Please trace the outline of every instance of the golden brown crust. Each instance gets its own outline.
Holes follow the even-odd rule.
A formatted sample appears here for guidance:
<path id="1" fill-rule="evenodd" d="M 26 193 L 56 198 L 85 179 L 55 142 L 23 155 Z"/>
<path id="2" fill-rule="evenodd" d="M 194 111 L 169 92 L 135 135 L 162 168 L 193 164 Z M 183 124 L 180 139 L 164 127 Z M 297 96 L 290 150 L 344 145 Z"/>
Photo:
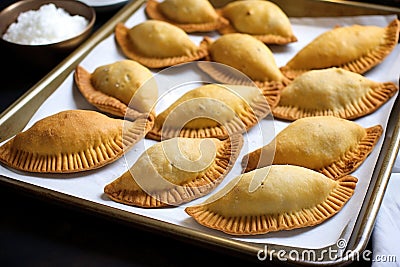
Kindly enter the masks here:
<path id="1" fill-rule="evenodd" d="M 270 108 L 264 97 L 259 97 L 260 93 L 254 93 L 258 90 L 253 87 L 248 88 L 254 90 L 253 92 L 254 98 L 245 100 L 239 97 L 229 90 L 224 89 L 225 86 L 209 84 L 211 85 L 202 86 L 191 91 L 184 95 L 163 112 L 157 115 L 154 126 L 148 133 L 146 137 L 158 141 L 175 137 L 208 138 L 217 138 L 222 140 L 227 138 L 232 134 L 240 132 L 240 134 L 257 124 L 259 120 L 270 114 Z M 220 114 L 218 119 L 225 118 L 226 106 L 230 112 L 227 116 L 232 118 L 225 121 L 216 121 L 217 118 L 205 119 L 208 121 L 199 125 L 188 126 L 191 121 L 187 124 L 178 126 L 165 124 L 166 119 L 172 114 L 177 116 L 190 114 L 182 109 L 174 109 L 177 107 L 182 107 L 181 103 L 190 103 L 186 100 L 193 101 L 198 101 L 202 101 L 204 99 L 213 100 L 222 104 L 221 110 L 218 111 Z M 192 118 L 187 118 L 195 123 L 197 119 L 201 120 L 200 114 L 194 114 Z M 234 103 L 225 103 L 224 98 L 231 96 L 230 100 L 237 101 Z M 194 107 L 206 105 L 213 101 L 206 103 L 196 103 L 192 102 Z M 177 117 L 178 122 L 188 121 Z M 213 90 L 211 86 L 217 86 Z M 234 87 L 234 84 L 227 87 Z M 239 108 L 234 105 L 241 105 Z M 200 92 L 200 97 L 196 97 Z"/>
<path id="2" fill-rule="evenodd" d="M 25 131 L 18 134 L 0 147 L 0 161 L 12 168 L 23 171 L 41 173 L 71 173 L 97 169 L 118 159 L 135 144 L 145 136 L 154 123 L 152 116 L 143 116 L 133 122 L 113 119 L 95 111 L 77 110 L 67 110 L 44 118 Z"/>
<path id="3" fill-rule="evenodd" d="M 263 83 L 272 81 L 285 83 L 286 78 L 282 73 L 277 65 L 272 51 L 263 43 L 249 34 L 239 33 L 234 33 L 221 36 L 214 41 L 208 37 L 204 37 L 203 40 L 209 52 L 205 58 L 206 60 L 222 64 L 224 64 L 237 70 L 248 76 L 251 80 L 261 82 Z M 212 77 L 219 78 L 235 78 L 235 75 L 231 77 L 223 72 L 218 74 L 218 69 L 213 68 L 203 70 Z"/>
<path id="4" fill-rule="evenodd" d="M 312 226 L 319 224 L 338 213 L 348 200 L 352 197 L 358 180 L 354 177 L 350 176 L 346 176 L 335 181 L 336 184 L 321 203 L 311 207 L 306 207 L 284 212 L 248 215 L 224 216 L 213 208 L 217 205 L 218 199 L 213 203 L 208 204 L 206 203 L 185 208 L 186 212 L 199 223 L 209 228 L 221 231 L 231 235 L 256 235 L 265 234 L 271 232 L 287 230 Z M 287 190 L 296 190 L 299 188 L 287 188 Z M 246 201 L 243 199 L 237 199 L 237 201 Z"/>
<path id="5" fill-rule="evenodd" d="M 148 114 L 134 109 L 113 96 L 108 95 L 96 89 L 93 85 L 91 81 L 92 74 L 82 67 L 83 66 L 78 65 L 75 70 L 74 75 L 74 80 L 76 85 L 78 89 L 87 101 L 94 106 L 100 110 L 107 113 L 120 117 L 124 117 L 130 120 L 134 120 L 146 114 Z M 154 110 L 149 112 L 155 115 Z"/>
<path id="6" fill-rule="evenodd" d="M 216 81 L 223 84 L 230 84 L 252 86 L 256 86 L 260 89 L 266 100 L 272 109 L 276 106 L 279 102 L 281 91 L 284 87 L 286 83 L 289 83 L 289 81 L 285 79 L 284 81 L 269 81 L 265 82 L 257 81 L 251 81 L 248 77 L 241 73 L 237 70 L 232 68 L 222 67 L 218 64 L 212 64 L 214 63 L 200 61 L 196 63 L 202 71 L 203 71 Z"/>
<path id="7" fill-rule="evenodd" d="M 391 82 L 374 82 L 364 77 L 355 74 L 349 75 L 345 75 L 347 71 L 340 71 L 345 74 L 338 80 L 337 76 L 332 76 L 334 80 L 332 81 L 325 80 L 326 86 L 321 86 L 321 80 L 317 80 L 314 84 L 308 83 L 304 85 L 296 83 L 295 87 L 291 87 L 290 93 L 285 92 L 286 87 L 282 89 L 284 92 L 281 96 L 281 102 L 272 108 L 274 117 L 285 120 L 292 121 L 302 118 L 317 116 L 333 116 L 345 119 L 356 119 L 372 113 L 378 109 L 392 97 L 398 90 L 398 86 Z M 343 79 L 351 76 L 358 77 L 351 82 L 341 83 Z M 316 74 L 318 72 L 332 73 L 329 69 L 312 71 Z M 299 76 L 299 78 L 308 73 L 311 74 L 312 70 Z M 298 80 L 294 79 L 292 85 Z M 315 86 L 316 89 L 310 89 Z"/>
<path id="8" fill-rule="evenodd" d="M 274 34 L 264 34 L 260 35 L 252 34 L 251 35 L 265 44 L 284 45 L 296 42 L 298 41 L 297 37 L 295 35 L 287 36 L 281 36 Z M 231 23 L 230 23 L 223 27 L 219 28 L 218 31 L 222 35 L 234 33 L 243 33 L 235 29 Z M 220 14 L 222 14 L 223 13 L 219 10 L 216 11 Z"/>
<path id="9" fill-rule="evenodd" d="M 269 109 L 265 102 L 261 102 L 256 106 L 258 110 L 251 109 L 247 109 L 242 112 L 232 121 L 225 125 L 219 125 L 210 127 L 202 128 L 187 128 L 183 127 L 182 129 L 169 128 L 163 127 L 164 125 L 157 122 L 157 119 L 153 127 L 146 136 L 147 138 L 159 141 L 165 139 L 176 137 L 205 138 L 217 138 L 222 140 L 228 138 L 230 134 L 236 133 L 238 132 L 242 133 L 252 127 L 258 123 L 258 115 L 267 113 Z M 256 114 L 253 112 L 256 111 Z"/>
<path id="10" fill-rule="evenodd" d="M 131 41 L 128 35 L 129 29 L 122 23 L 118 23 L 115 28 L 115 36 L 116 40 L 124 55 L 128 58 L 136 61 L 147 67 L 152 68 L 160 68 L 172 66 L 182 63 L 190 62 L 198 60 L 204 58 L 208 54 L 208 50 L 205 46 L 205 44 L 201 43 L 198 49 L 194 54 L 178 56 L 162 58 L 144 56 L 139 53 L 134 49 Z"/>
<path id="11" fill-rule="evenodd" d="M 398 19 L 395 19 L 385 28 L 384 35 L 380 37 L 383 41 L 378 45 L 365 51 L 362 51 L 362 56 L 351 61 L 345 62 L 341 62 L 337 64 L 332 64 L 325 66 L 325 68 L 332 67 L 337 67 L 357 73 L 362 74 L 366 72 L 375 66 L 381 63 L 382 61 L 394 48 L 397 45 L 399 36 L 400 22 Z M 295 57 L 299 55 L 304 49 L 303 49 L 290 61 L 284 66 L 280 68 L 283 74 L 290 79 L 293 79 L 306 71 L 317 68 L 303 68 L 295 67 L 289 66 L 296 61 L 300 62 L 302 61 L 310 63 L 311 62 L 316 62 L 315 59 L 300 58 L 296 59 Z M 345 47 L 356 47 L 349 44 Z M 324 55 L 325 60 L 330 55 Z M 328 40 L 331 42 L 335 42 L 337 40 Z M 346 49 L 344 48 L 338 47 L 337 49 Z M 336 56 L 337 61 L 341 59 Z M 316 51 L 311 51 L 309 52 L 313 53 Z M 319 62 L 323 62 L 322 58 Z M 377 38 L 376 36 L 371 38 Z M 360 27 L 356 25 L 354 26 Z"/>
<path id="12" fill-rule="evenodd" d="M 297 41 L 297 37 L 293 33 L 289 20 L 285 13 L 281 10 L 279 6 L 267 1 L 254 1 L 250 2 L 242 1 L 238 1 L 229 3 L 223 7 L 216 10 L 217 13 L 226 18 L 230 23 L 218 30 L 221 35 L 233 33 L 246 33 L 251 35 L 266 44 L 286 45 Z"/>
<path id="13" fill-rule="evenodd" d="M 105 94 L 100 91 L 96 90 L 93 86 L 91 82 L 91 74 L 87 70 L 82 67 L 78 65 L 75 70 L 74 75 L 74 79 L 77 87 L 87 101 L 96 107 L 100 110 L 120 117 L 123 117 L 126 113 L 128 106 L 115 98 Z"/>
<path id="14" fill-rule="evenodd" d="M 372 113 L 378 109 L 392 97 L 398 90 L 397 85 L 391 82 L 385 82 L 376 87 L 372 88 L 365 97 L 361 99 L 360 103 L 351 103 L 347 106 L 341 110 L 307 110 L 292 106 L 280 106 L 279 103 L 272 110 L 274 117 L 285 120 L 292 121 L 302 118 L 314 116 L 334 116 L 339 117 L 345 119 L 356 119 L 361 117 Z"/>
<path id="15" fill-rule="evenodd" d="M 365 135 L 359 141 L 346 151 L 342 152 L 340 157 L 332 159 L 329 164 L 320 168 L 311 167 L 311 163 L 304 164 L 299 160 L 295 159 L 287 149 L 283 150 L 279 145 L 285 146 L 284 142 L 278 142 L 275 146 L 270 144 L 265 147 L 265 151 L 261 148 L 255 150 L 245 155 L 242 160 L 242 166 L 245 172 L 249 172 L 255 169 L 264 167 L 273 164 L 291 164 L 310 168 L 321 173 L 334 180 L 338 179 L 354 172 L 365 160 L 373 150 L 383 132 L 382 126 L 378 125 L 365 129 Z M 314 156 L 310 147 L 308 156 L 304 156 L 303 160 L 309 160 Z M 324 147 L 320 147 L 324 149 L 328 155 L 332 153 L 330 148 Z M 274 152 L 278 153 L 279 157 L 266 154 Z M 292 149 L 302 151 L 302 148 L 296 147 L 292 147 Z M 282 153 L 286 153 L 288 158 L 283 158 Z M 305 146 L 305 144 L 298 143 L 298 146 Z M 280 152 L 271 151 L 269 149 L 275 149 Z M 337 140 L 337 142 L 341 142 L 343 140 Z M 261 157 L 266 157 L 262 159 Z"/>
<path id="16" fill-rule="evenodd" d="M 148 0 L 145 9 L 146 13 L 150 18 L 167 22 L 172 24 L 182 29 L 187 33 L 198 32 L 208 32 L 216 30 L 225 27 L 230 22 L 221 16 L 217 16 L 216 20 L 210 22 L 196 23 L 181 23 L 172 20 L 168 18 L 160 11 L 159 7 L 159 2 L 154 0 Z"/>
<path id="17" fill-rule="evenodd" d="M 124 204 L 148 208 L 158 208 L 179 205 L 194 200 L 207 194 L 213 190 L 224 178 L 230 171 L 237 159 L 243 144 L 243 138 L 240 134 L 231 136 L 231 138 L 221 141 L 217 150 L 216 157 L 212 165 L 208 167 L 206 172 L 202 172 L 192 179 L 172 188 L 166 190 L 149 192 L 148 190 L 143 190 L 138 184 L 136 188 L 122 188 L 115 181 L 105 186 L 104 190 L 105 194 L 113 200 Z M 128 179 L 134 179 L 130 173 L 126 173 Z"/>
<path id="18" fill-rule="evenodd" d="M 383 128 L 379 125 L 377 125 L 366 129 L 366 136 L 361 140 L 356 149 L 348 151 L 343 158 L 322 169 L 317 170 L 328 177 L 332 179 L 338 179 L 355 171 L 365 160 L 368 156 L 373 150 L 376 144 L 383 133 Z"/>

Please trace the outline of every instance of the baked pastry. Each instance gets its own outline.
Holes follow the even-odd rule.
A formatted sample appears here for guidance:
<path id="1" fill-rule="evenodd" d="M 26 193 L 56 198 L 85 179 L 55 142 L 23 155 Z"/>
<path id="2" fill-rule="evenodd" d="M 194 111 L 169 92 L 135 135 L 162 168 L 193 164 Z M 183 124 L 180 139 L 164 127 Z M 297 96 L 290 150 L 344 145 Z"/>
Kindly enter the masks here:
<path id="1" fill-rule="evenodd" d="M 375 82 L 359 74 L 343 69 L 333 67 L 326 69 L 308 71 L 298 76 L 288 85 L 281 91 L 279 103 L 273 109 L 273 117 L 288 120 L 294 120 L 305 117 L 314 116 L 335 116 L 347 119 L 355 119 L 373 112 L 389 100 L 398 90 L 398 86 L 392 82 Z"/>
<path id="2" fill-rule="evenodd" d="M 312 226 L 320 224 L 340 211 L 353 194 L 358 180 L 354 177 L 346 176 L 336 181 L 328 178 L 322 174 L 306 168 L 292 165 L 272 165 L 243 174 L 238 176 L 222 189 L 214 194 L 201 204 L 185 208 L 186 212 L 199 223 L 209 228 L 214 229 L 233 235 L 257 235 L 272 232 Z"/>
<path id="3" fill-rule="evenodd" d="M 161 140 L 175 137 L 210 138 L 227 139 L 231 134 L 239 132 L 242 133 L 257 124 L 259 120 L 270 114 L 269 106 L 264 97 L 257 87 L 235 85 L 205 84 L 189 91 L 184 94 L 167 108 L 156 116 L 154 126 L 149 132 L 146 137 L 156 140 Z"/>
<path id="4" fill-rule="evenodd" d="M 276 137 L 268 144 L 244 156 L 242 160 L 242 166 L 246 172 L 262 167 L 274 164 L 286 164 L 302 166 L 322 173 L 328 177 L 333 179 L 337 179 L 353 172 L 361 165 L 372 151 L 383 132 L 382 126 L 378 125 L 368 128 L 364 128 L 355 122 L 331 116 L 322 116 L 320 117 L 311 117 L 299 119 L 293 122 L 276 135 Z"/>
<path id="5" fill-rule="evenodd" d="M 220 9 L 218 11 L 222 16 L 228 19 L 230 23 L 225 27 L 219 29 L 218 31 L 222 34 L 233 33 L 237 32 L 250 34 L 263 42 L 267 44 L 277 44 L 281 45 L 296 42 L 297 38 L 293 32 L 290 20 L 280 7 L 273 2 L 262 0 L 258 0 L 248 1 L 243 0 L 230 2 Z"/>
<path id="6" fill-rule="evenodd" d="M 175 25 L 188 33 L 195 32 L 207 32 L 216 30 L 229 24 L 228 20 L 219 15 L 208 0 L 164 0 L 160 2 L 153 0 L 149 0 L 146 4 L 146 13 L 150 19 L 162 20 Z"/>
<path id="7" fill-rule="evenodd" d="M 221 36 L 214 41 L 207 37 L 204 39 L 208 44 L 209 55 L 205 59 L 212 62 L 219 63 L 231 67 L 232 70 L 225 68 L 221 70 L 218 64 L 202 64 L 202 62 L 198 62 L 199 67 L 210 76 L 218 82 L 228 84 L 248 84 L 249 80 L 255 83 L 263 92 L 271 106 L 276 105 L 279 100 L 280 90 L 286 84 L 287 80 L 280 70 L 276 63 L 273 53 L 264 43 L 250 35 L 241 33 L 232 33 Z M 237 71 L 243 73 L 242 75 L 238 75 Z M 244 74 L 248 79 L 243 79 Z"/>
<path id="8" fill-rule="evenodd" d="M 224 64 L 234 68 L 246 74 L 251 80 L 263 82 L 272 81 L 282 82 L 285 78 L 277 66 L 273 53 L 265 44 L 250 35 L 241 33 L 232 33 L 221 36 L 214 41 L 207 37 L 209 53 L 207 57 L 210 61 Z"/>
<path id="9" fill-rule="evenodd" d="M 356 25 L 337 27 L 318 36 L 294 55 L 281 70 L 285 75 L 291 79 L 308 70 L 335 67 L 339 67 L 357 73 L 362 74 L 369 70 L 381 62 L 394 48 L 398 42 L 398 34 L 400 25 L 399 20 L 395 19 L 385 27 L 374 26 Z"/>
<path id="10" fill-rule="evenodd" d="M 153 107 L 158 99 L 158 91 L 156 82 L 152 80 L 153 76 L 152 72 L 147 68 L 135 61 L 126 59 L 97 67 L 92 73 L 88 72 L 85 68 L 79 65 L 75 68 L 74 76 L 75 84 L 87 101 L 102 111 L 121 117 L 125 117 L 134 119 L 145 113 L 153 112 Z"/>
<path id="11" fill-rule="evenodd" d="M 185 138 L 179 137 L 159 142 L 147 149 L 130 168 L 121 176 L 105 186 L 104 190 L 105 194 L 113 200 L 124 204 L 148 208 L 154 208 L 178 205 L 195 199 L 210 193 L 224 178 L 229 173 L 239 154 L 243 143 L 243 137 L 239 133 L 223 141 L 213 138 Z"/>
<path id="12" fill-rule="evenodd" d="M 84 110 L 66 110 L 46 117 L 38 121 L 27 130 L 16 135 L 0 147 L 0 161 L 11 168 L 22 171 L 38 173 L 72 173 L 96 169 L 115 161 L 135 144 L 142 139 L 151 127 L 153 123 L 146 115 L 134 121 L 127 121 L 111 118 L 96 111 Z"/>
<path id="13" fill-rule="evenodd" d="M 136 61 L 149 68 L 160 68 L 167 67 L 182 63 L 190 62 L 204 58 L 208 52 L 206 46 L 202 42 L 199 47 L 190 39 L 186 32 L 174 25 L 163 21 L 155 20 L 147 20 L 136 25 L 131 28 L 127 28 L 124 24 L 118 23 L 115 28 L 115 38 L 124 55 L 128 58 Z"/>

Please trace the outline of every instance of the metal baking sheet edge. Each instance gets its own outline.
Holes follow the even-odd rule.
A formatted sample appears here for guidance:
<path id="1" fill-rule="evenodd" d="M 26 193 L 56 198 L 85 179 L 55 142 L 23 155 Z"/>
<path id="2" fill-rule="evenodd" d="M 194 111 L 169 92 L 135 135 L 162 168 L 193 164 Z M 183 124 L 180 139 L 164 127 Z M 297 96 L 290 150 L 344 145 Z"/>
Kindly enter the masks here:
<path id="1" fill-rule="evenodd" d="M 285 261 L 278 260 L 277 252 L 281 250 L 286 251 L 296 250 L 301 255 L 302 249 L 270 244 L 265 252 L 264 244 L 244 242 L 218 237 L 208 234 L 197 232 L 191 229 L 109 207 L 86 200 L 12 179 L 4 176 L 0 176 L 0 183 L 27 191 L 45 199 L 55 200 L 62 204 L 72 205 L 77 208 L 100 214 L 119 221 L 136 225 L 144 229 L 154 231 L 195 244 L 211 246 L 236 256 L 244 257 L 252 261 L 257 261 L 257 255 L 261 250 L 266 253 L 265 257 L 276 263 L 307 266 L 339 266 L 349 264 L 360 253 L 365 249 L 372 231 L 377 214 L 400 146 L 400 109 L 399 96 L 397 96 L 395 104 L 390 116 L 383 146 L 365 199 L 365 203 L 359 215 L 354 229 L 346 250 L 350 252 L 332 261 L 325 258 L 320 261 L 308 261 L 295 259 L 285 256 Z M 83 44 L 15 102 L 0 115 L 0 142 L 5 140 L 22 130 L 35 112 L 40 106 L 58 87 L 75 67 L 96 45 L 113 32 L 116 23 L 127 20 L 146 0 L 136 0 L 129 3 L 116 14 Z M 356 2 L 327 0 L 299 0 L 307 5 L 329 6 L 330 13 L 324 13 L 325 16 L 343 15 L 380 14 L 400 14 L 400 9 Z M 288 0 L 275 0 L 289 16 L 321 16 L 315 8 L 310 13 L 304 14 L 305 10 L 309 11 L 312 9 L 296 10 L 288 4 Z M 227 1 L 217 1 L 212 1 L 215 6 L 223 6 Z M 318 253 L 329 248 L 323 248 L 315 251 Z"/>

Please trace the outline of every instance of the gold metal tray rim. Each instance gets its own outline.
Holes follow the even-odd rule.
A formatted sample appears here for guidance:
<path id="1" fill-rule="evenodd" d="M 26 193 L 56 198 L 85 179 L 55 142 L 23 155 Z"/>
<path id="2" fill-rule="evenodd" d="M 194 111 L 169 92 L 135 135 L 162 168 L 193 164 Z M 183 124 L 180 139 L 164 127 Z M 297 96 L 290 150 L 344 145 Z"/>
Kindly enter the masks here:
<path id="1" fill-rule="evenodd" d="M 172 224 L 114 208 L 91 202 L 91 201 L 71 196 L 55 191 L 37 186 L 0 175 L 0 183 L 26 190 L 44 198 L 56 200 L 62 203 L 72 204 L 78 208 L 93 212 L 124 222 L 133 223 L 141 227 L 179 238 L 192 243 L 199 241 L 203 244 L 207 244 L 231 253 L 235 252 L 236 256 L 243 256 L 251 260 L 257 260 L 257 253 L 264 248 L 264 244 L 246 242 L 219 237 L 210 234 L 198 232 L 192 229 Z M 112 33 L 116 24 L 126 20 L 144 4 L 147 0 L 136 0 L 129 3 L 116 14 L 84 43 L 8 108 L 0 114 L 0 142 L 6 140 L 24 127 L 41 103 L 49 97 L 81 60 L 100 42 Z M 368 198 L 368 205 L 363 206 L 356 223 L 357 232 L 353 231 L 348 248 L 354 254 L 361 253 L 365 248 L 371 234 L 377 214 L 383 198 L 400 145 L 400 116 L 399 97 L 398 95 L 390 116 L 384 144 L 380 154 L 386 153 L 379 159 L 372 177 L 374 182 L 370 184 L 366 198 Z M 377 5 L 337 0 L 302 0 L 309 2 L 324 4 L 329 3 L 358 8 L 366 8 L 374 11 L 400 14 L 400 9 Z M 283 263 L 313 266 L 334 266 L 345 265 L 351 262 L 354 255 L 346 253 L 344 257 L 340 257 L 335 260 L 311 261 L 296 260 L 286 257 Z M 281 250 L 298 249 L 279 245 L 269 245 L 266 256 L 274 261 L 278 261 L 276 253 Z M 15 120 L 21 121 L 15 126 Z"/>

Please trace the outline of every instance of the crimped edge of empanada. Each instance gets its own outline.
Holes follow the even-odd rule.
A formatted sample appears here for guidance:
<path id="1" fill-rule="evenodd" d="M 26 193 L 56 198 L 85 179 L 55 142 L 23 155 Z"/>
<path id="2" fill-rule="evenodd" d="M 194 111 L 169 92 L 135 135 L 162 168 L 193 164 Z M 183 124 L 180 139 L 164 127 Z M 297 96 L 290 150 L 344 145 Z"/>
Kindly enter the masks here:
<path id="1" fill-rule="evenodd" d="M 145 191 L 141 189 L 137 190 L 119 190 L 114 187 L 113 182 L 105 186 L 104 190 L 105 194 L 113 200 L 120 203 L 145 208 L 157 208 L 175 206 L 185 203 L 206 195 L 216 188 L 230 171 L 235 163 L 243 145 L 243 136 L 240 134 L 236 134 L 223 141 L 217 151 L 216 155 L 216 159 L 206 172 L 183 184 L 165 191 L 152 192 L 150 195 Z"/>
<path id="2" fill-rule="evenodd" d="M 366 95 L 365 95 L 356 103 L 351 103 L 347 106 L 339 110 L 309 110 L 301 109 L 297 107 L 293 106 L 280 106 L 279 103 L 274 107 L 272 108 L 272 112 L 275 118 L 291 121 L 306 117 L 319 116 L 332 116 L 339 117 L 345 119 L 356 119 L 374 112 L 390 99 L 399 89 L 397 85 L 391 82 L 385 82 L 383 83 L 379 83 L 379 86 L 375 86 L 371 88 Z"/>
<path id="3" fill-rule="evenodd" d="M 356 148 L 349 151 L 339 160 L 333 163 L 328 166 L 317 171 L 334 180 L 336 180 L 355 171 L 365 160 L 373 150 L 376 144 L 380 138 L 383 132 L 383 129 L 381 125 L 377 125 L 372 127 L 366 128 L 366 137 L 362 138 Z"/>
<path id="4" fill-rule="evenodd" d="M 250 35 L 254 37 L 262 42 L 266 44 L 283 45 L 293 43 L 298 41 L 297 37 L 293 34 L 289 35 L 290 36 L 285 36 L 274 34 L 269 34 L 257 35 L 239 31 L 236 29 L 232 23 L 230 23 L 225 25 L 225 26 L 218 29 L 217 29 L 220 34 L 223 35 L 233 33 L 245 33 Z M 223 17 L 223 10 L 221 9 L 216 9 L 217 14 L 218 14 Z"/>
<path id="5" fill-rule="evenodd" d="M 242 133 L 254 126 L 262 119 L 270 113 L 270 106 L 264 99 L 260 99 L 248 106 L 235 116 L 234 119 L 225 125 L 218 125 L 214 127 L 202 128 L 187 128 L 183 127 L 182 129 L 170 128 L 164 127 L 164 125 L 157 123 L 157 117 L 153 127 L 145 137 L 151 139 L 158 141 L 168 139 L 175 137 L 202 138 L 216 138 L 223 140 L 236 133 Z"/>
<path id="6" fill-rule="evenodd" d="M 148 57 L 141 55 L 135 51 L 132 47 L 131 42 L 128 37 L 128 28 L 122 23 L 118 23 L 115 28 L 115 38 L 117 43 L 125 56 L 130 59 L 134 60 L 149 68 L 160 68 L 172 66 L 183 63 L 191 62 L 202 59 L 207 56 L 208 50 L 204 42 L 201 42 L 197 50 L 194 54 L 190 55 L 185 55 L 176 57 L 162 58 L 152 57 Z"/>
<path id="7" fill-rule="evenodd" d="M 60 153 L 40 155 L 36 153 L 19 150 L 13 148 L 14 137 L 0 147 L 0 161 L 14 169 L 27 172 L 38 173 L 73 173 L 97 169 L 117 160 L 123 156 L 124 152 L 132 148 L 138 142 L 145 137 L 146 133 L 152 128 L 154 121 L 154 116 L 144 114 L 133 122 L 121 120 L 121 133 L 112 139 L 105 142 L 98 142 L 98 145 L 89 147 L 75 153 Z"/>
<path id="8" fill-rule="evenodd" d="M 209 64 L 204 64 L 200 61 L 198 63 L 198 67 L 212 78 L 222 83 L 243 84 L 244 76 L 248 78 L 248 80 L 252 80 L 246 75 L 238 70 L 234 68 L 229 66 L 234 71 L 227 71 L 228 68 L 224 68 L 225 71 L 222 71 L 218 68 Z M 210 50 L 211 46 L 214 41 L 213 39 L 205 35 L 202 42 L 206 47 L 208 52 L 203 61 L 213 62 L 219 64 L 223 65 L 225 64 L 214 61 L 211 55 Z M 267 84 L 270 82 L 281 83 L 285 86 L 289 84 L 292 81 L 283 75 L 282 81 L 262 81 L 254 80 L 252 81 L 262 84 Z"/>
<path id="9" fill-rule="evenodd" d="M 239 74 L 238 70 L 231 68 L 224 68 L 222 70 L 214 65 L 204 61 L 200 61 L 196 63 L 200 69 L 208 75 L 214 80 L 220 83 L 227 84 L 239 85 L 252 86 L 256 85 L 261 91 L 271 108 L 273 108 L 279 103 L 281 91 L 285 86 L 286 83 L 277 81 L 262 82 L 260 81 L 253 81 L 242 73 Z M 222 63 L 217 63 L 218 67 Z M 210 58 L 207 59 L 211 62 Z"/>
<path id="10" fill-rule="evenodd" d="M 372 127 L 366 128 L 366 134 L 360 141 L 356 147 L 351 150 L 347 151 L 341 158 L 330 164 L 330 165 L 318 170 L 315 170 L 334 180 L 339 179 L 355 171 L 365 160 L 368 156 L 373 150 L 377 142 L 383 133 L 383 129 L 381 125 L 376 125 Z M 262 152 L 262 148 L 259 148 L 245 155 L 242 160 L 241 165 L 242 163 L 243 172 L 248 172 L 258 168 L 265 167 L 265 166 L 259 164 L 260 157 Z"/>
<path id="11" fill-rule="evenodd" d="M 394 19 L 386 28 L 385 42 L 376 48 L 370 51 L 365 55 L 358 59 L 339 66 L 330 66 L 333 67 L 337 67 L 345 69 L 356 73 L 363 74 L 377 65 L 382 62 L 385 57 L 392 51 L 397 44 L 399 39 L 400 20 Z M 288 78 L 292 80 L 296 77 L 309 70 L 310 69 L 292 69 L 286 66 L 280 68 L 283 74 Z"/>
<path id="12" fill-rule="evenodd" d="M 131 120 L 134 120 L 141 116 L 145 114 L 134 109 L 112 96 L 106 94 L 100 91 L 96 90 L 91 82 L 91 74 L 86 69 L 79 65 L 75 68 L 74 77 L 75 83 L 78 89 L 86 100 L 91 104 L 100 110 L 107 113 L 120 117 L 124 117 Z M 153 113 L 155 111 L 150 111 Z"/>
<path id="13" fill-rule="evenodd" d="M 358 179 L 351 176 L 346 176 L 337 180 L 338 185 L 329 195 L 323 203 L 311 208 L 306 208 L 296 211 L 280 214 L 271 214 L 248 216 L 225 217 L 208 209 L 206 205 L 200 205 L 185 208 L 185 212 L 193 218 L 200 224 L 209 228 L 221 231 L 231 235 L 256 235 L 285 230 L 289 230 L 317 225 L 323 222 L 340 211 L 345 204 L 353 195 Z"/>
<path id="14" fill-rule="evenodd" d="M 164 14 L 158 9 L 159 2 L 152 0 L 148 0 L 145 9 L 146 13 L 149 18 L 164 21 L 174 25 L 180 28 L 188 33 L 199 32 L 208 32 L 216 30 L 226 26 L 230 23 L 225 17 L 219 16 L 216 20 L 212 22 L 202 23 L 191 23 L 185 24 L 181 23 L 171 20 L 164 16 Z"/>

